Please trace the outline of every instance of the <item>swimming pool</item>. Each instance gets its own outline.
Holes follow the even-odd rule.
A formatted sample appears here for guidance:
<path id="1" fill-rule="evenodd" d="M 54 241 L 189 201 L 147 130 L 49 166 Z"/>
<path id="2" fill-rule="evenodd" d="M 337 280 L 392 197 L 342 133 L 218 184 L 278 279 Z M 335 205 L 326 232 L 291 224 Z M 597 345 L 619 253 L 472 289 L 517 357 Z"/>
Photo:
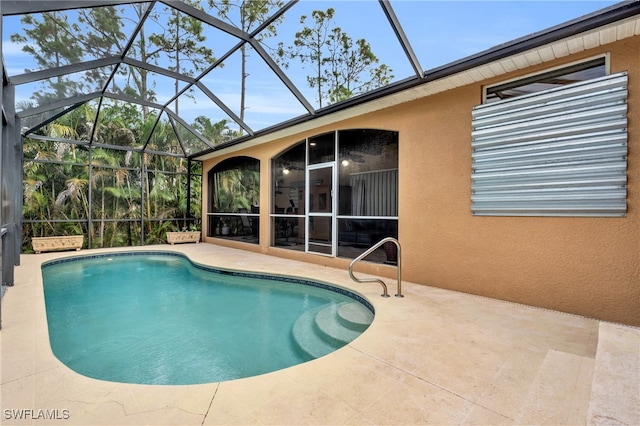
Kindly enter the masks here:
<path id="1" fill-rule="evenodd" d="M 373 318 L 373 307 L 357 293 L 323 283 L 298 278 L 210 268 L 195 264 L 177 252 L 151 252 L 127 252 L 65 258 L 44 263 L 42 270 L 50 344 L 56 357 L 73 370 L 88 377 L 117 382 L 172 385 L 216 382 L 263 374 L 311 360 L 342 347 L 366 329 Z"/>

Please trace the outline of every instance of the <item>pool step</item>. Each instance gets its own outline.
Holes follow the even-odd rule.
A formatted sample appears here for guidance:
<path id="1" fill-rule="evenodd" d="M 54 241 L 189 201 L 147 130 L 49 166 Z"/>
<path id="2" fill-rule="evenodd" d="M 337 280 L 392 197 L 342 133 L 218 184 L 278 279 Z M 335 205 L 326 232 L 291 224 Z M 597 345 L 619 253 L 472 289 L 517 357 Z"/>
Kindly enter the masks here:
<path id="1" fill-rule="evenodd" d="M 353 302 L 346 302 L 336 305 L 323 306 L 308 311 L 301 315 L 293 325 L 292 332 L 293 341 L 304 356 L 310 359 L 318 358 L 334 351 L 352 341 L 366 329 L 373 319 L 371 312 L 360 304 Z"/>
<path id="2" fill-rule="evenodd" d="M 373 320 L 374 315 L 370 310 L 357 303 L 345 303 L 338 306 L 338 319 L 342 325 L 352 330 L 361 332 L 367 329 Z"/>
<path id="3" fill-rule="evenodd" d="M 330 343 L 323 340 L 317 333 L 315 325 L 315 315 L 325 307 L 321 307 L 307 311 L 300 316 L 295 322 L 292 329 L 292 335 L 294 343 L 304 357 L 309 360 L 323 356 L 335 350 L 337 348 Z"/>

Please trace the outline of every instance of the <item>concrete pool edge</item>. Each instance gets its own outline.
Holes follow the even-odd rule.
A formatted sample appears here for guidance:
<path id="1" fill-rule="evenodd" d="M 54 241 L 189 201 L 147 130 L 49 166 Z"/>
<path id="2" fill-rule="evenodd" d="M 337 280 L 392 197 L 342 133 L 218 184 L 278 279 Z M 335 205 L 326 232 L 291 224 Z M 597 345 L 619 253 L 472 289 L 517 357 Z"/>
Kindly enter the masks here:
<path id="1" fill-rule="evenodd" d="M 41 269 L 44 264 L 87 256 L 107 256 L 114 253 L 137 252 L 169 252 L 186 257 L 193 263 L 215 268 L 238 271 L 243 269 L 232 268 L 204 259 L 194 258 L 193 253 L 188 253 L 190 246 L 182 246 L 178 249 L 161 245 L 129 248 L 84 250 L 80 252 L 57 252 L 23 255 L 20 267 L 16 268 L 16 285 L 8 291 L 3 304 L 3 322 L 2 339 L 5 349 L 27 336 L 29 351 L 33 359 L 25 363 L 6 355 L 3 349 L 2 410 L 23 410 L 24 419 L 4 418 L 4 424 L 11 424 L 14 419 L 19 425 L 48 417 L 52 419 L 69 415 L 64 424 L 86 424 L 87 419 L 101 419 L 96 414 L 105 410 L 116 424 L 122 424 L 116 419 L 121 418 L 125 424 L 134 419 L 144 418 L 144 425 L 151 419 L 153 424 L 201 424 L 220 385 L 237 382 L 270 380 L 274 377 L 286 378 L 291 370 L 300 366 L 295 366 L 258 376 L 230 381 L 191 385 L 146 385 L 109 382 L 86 377 L 70 369 L 55 357 L 49 344 Z M 341 288 L 358 295 L 369 302 L 361 292 L 330 281 L 295 275 L 279 275 L 322 282 L 336 288 Z M 27 395 L 37 408 L 27 408 L 24 402 L 18 403 L 16 397 Z M 255 274 L 277 274 L 272 270 L 262 270 L 257 269 Z M 45 392 L 42 386 L 53 386 L 55 392 Z M 145 402 L 149 395 L 154 395 L 155 402 Z M 88 405 L 94 406 L 99 410 L 85 409 Z M 5 368 L 10 364 L 15 365 L 15 369 Z M 308 362 L 322 362 L 322 358 Z M 20 391 L 14 392 L 13 387 L 18 387 Z M 126 402 L 121 400 L 126 395 Z"/>
<path id="2" fill-rule="evenodd" d="M 350 344 L 325 357 L 283 370 L 251 378 L 207 385 L 167 386 L 112 384 L 84 378 L 69 371 L 54 358 L 49 348 L 40 273 L 34 273 L 45 260 L 77 253 L 52 253 L 24 256 L 16 272 L 16 286 L 9 289 L 3 302 L 2 359 L 2 411 L 23 409 L 68 411 L 70 416 L 63 424 L 355 424 L 370 423 L 513 424 L 549 351 L 561 351 L 585 359 L 593 358 L 598 339 L 598 321 L 407 283 L 404 299 L 380 299 L 378 287 L 351 283 L 345 271 L 205 244 L 180 247 L 192 260 L 214 266 L 245 268 L 269 273 L 283 271 L 336 283 L 362 293 L 376 308 L 376 318 L 367 332 Z M 4 417 L 4 424 L 46 424 L 35 420 Z M 146 246 L 130 250 L 147 250 L 168 246 Z"/>

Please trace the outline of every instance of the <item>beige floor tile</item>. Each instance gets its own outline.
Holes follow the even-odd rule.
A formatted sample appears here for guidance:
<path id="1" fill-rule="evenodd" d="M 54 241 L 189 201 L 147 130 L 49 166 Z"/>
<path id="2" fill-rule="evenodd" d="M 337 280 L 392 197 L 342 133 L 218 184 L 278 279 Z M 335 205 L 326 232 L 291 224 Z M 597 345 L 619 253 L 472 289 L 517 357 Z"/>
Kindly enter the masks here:
<path id="1" fill-rule="evenodd" d="M 640 329 L 607 323 L 601 323 L 600 328 L 600 339 L 594 370 L 594 379 L 588 415 L 589 424 L 599 425 L 614 424 L 640 424 Z"/>
<path id="2" fill-rule="evenodd" d="M 493 426 L 512 425 L 514 424 L 513 418 L 506 417 L 500 414 L 478 405 L 474 405 L 470 412 L 461 424 L 472 426 L 485 426 L 489 425 Z"/>
<path id="3" fill-rule="evenodd" d="M 589 389 L 590 385 L 585 388 L 585 376 L 592 377 L 594 359 L 557 351 L 550 350 L 539 370 L 538 374 L 533 382 L 518 414 L 515 419 L 517 424 L 558 425 L 585 424 L 587 415 Z"/>
<path id="4" fill-rule="evenodd" d="M 544 355 L 537 351 L 528 351 L 524 349 L 522 350 L 512 350 L 509 354 L 504 363 L 490 384 L 476 402 L 478 405 L 507 418 L 514 419 L 517 415 L 533 381 L 534 381 L 540 367 L 544 360 Z"/>
<path id="5" fill-rule="evenodd" d="M 260 424 L 278 424 L 282 425 L 311 424 L 345 424 L 348 418 L 352 418 L 356 413 L 349 405 L 328 395 L 320 389 L 288 380 L 284 380 L 278 383 L 272 398 L 265 402 L 257 404 L 249 403 L 254 400 L 255 392 L 241 394 L 235 393 L 219 400 L 217 395 L 209 411 L 205 424 L 213 424 L 223 422 L 227 420 L 234 421 L 247 417 L 259 419 Z M 235 403 L 228 401 L 233 398 L 237 399 Z"/>

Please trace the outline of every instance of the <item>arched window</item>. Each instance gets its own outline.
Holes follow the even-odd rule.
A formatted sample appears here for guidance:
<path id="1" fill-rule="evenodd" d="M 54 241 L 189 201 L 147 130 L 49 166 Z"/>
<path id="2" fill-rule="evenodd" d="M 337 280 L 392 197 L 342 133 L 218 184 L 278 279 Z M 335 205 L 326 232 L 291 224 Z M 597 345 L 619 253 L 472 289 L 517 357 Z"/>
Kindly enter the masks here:
<path id="1" fill-rule="evenodd" d="M 234 157 L 223 161 L 210 170 L 208 174 L 209 195 L 208 214 L 208 236 L 237 240 L 255 244 L 259 244 L 259 228 L 260 166 L 259 160 L 249 157 Z"/>
<path id="2" fill-rule="evenodd" d="M 393 131 L 370 129 L 351 129 L 331 132 L 307 138 L 272 159 L 271 245 L 284 248 L 326 255 L 354 258 L 383 238 L 389 236 L 398 238 L 398 133 Z M 370 255 L 367 259 L 382 262 L 392 261 L 381 248 L 380 253 Z"/>

